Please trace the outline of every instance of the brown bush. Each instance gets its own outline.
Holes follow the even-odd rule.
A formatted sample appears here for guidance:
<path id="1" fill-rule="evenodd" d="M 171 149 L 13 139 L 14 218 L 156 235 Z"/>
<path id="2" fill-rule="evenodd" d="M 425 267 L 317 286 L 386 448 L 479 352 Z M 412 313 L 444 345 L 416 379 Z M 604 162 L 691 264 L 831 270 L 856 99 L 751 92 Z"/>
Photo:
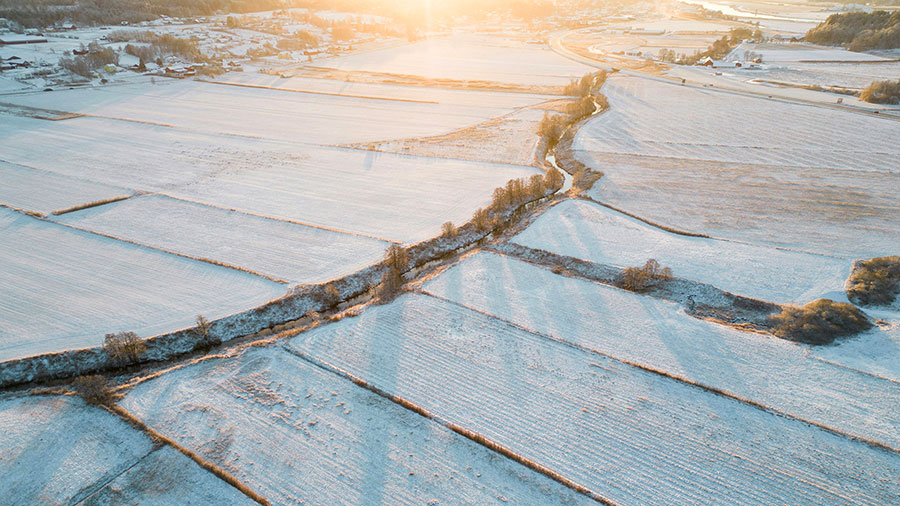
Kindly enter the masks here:
<path id="1" fill-rule="evenodd" d="M 404 283 L 400 272 L 390 267 L 382 276 L 381 281 L 376 290 L 376 296 L 382 304 L 386 303 L 394 299 L 401 292 Z"/>
<path id="2" fill-rule="evenodd" d="M 492 225 L 492 220 L 489 213 L 486 209 L 480 208 L 476 210 L 473 216 L 472 221 L 477 231 L 482 232 L 486 232 L 490 230 Z"/>
<path id="3" fill-rule="evenodd" d="M 603 177 L 603 172 L 590 170 L 592 169 L 583 168 L 578 170 L 573 177 L 573 186 L 580 191 L 586 191 L 592 188 L 597 181 Z"/>
<path id="4" fill-rule="evenodd" d="M 848 283 L 847 293 L 850 300 L 860 305 L 888 305 L 894 302 L 900 290 L 900 256 L 891 256 L 876 258 L 858 263 L 851 274 Z"/>
<path id="5" fill-rule="evenodd" d="M 73 381 L 72 386 L 76 393 L 89 404 L 96 405 L 108 404 L 112 398 L 112 390 L 108 387 L 105 377 L 98 375 L 89 375 L 87 376 L 79 376 Z"/>
<path id="6" fill-rule="evenodd" d="M 399 245 L 394 244 L 387 249 L 384 256 L 385 265 L 390 269 L 395 270 L 400 273 L 404 272 L 408 269 L 409 259 L 407 250 Z"/>
<path id="7" fill-rule="evenodd" d="M 556 188 L 560 186 L 564 183 L 564 177 L 560 170 L 555 167 L 551 167 L 545 175 L 545 183 L 547 187 L 552 188 Z"/>
<path id="8" fill-rule="evenodd" d="M 872 326 L 865 314 L 853 305 L 844 303 L 838 303 L 825 299 L 819 299 L 801 307 L 795 306 L 786 306 L 780 314 L 769 316 L 769 321 L 773 326 L 773 333 L 779 337 L 798 342 L 817 345 L 831 343 L 837 338 L 852 335 L 868 329 Z"/>
<path id="9" fill-rule="evenodd" d="M 201 315 L 197 315 L 196 322 L 196 333 L 205 339 L 209 337 L 210 332 L 211 328 L 211 324 L 205 317 Z"/>
<path id="10" fill-rule="evenodd" d="M 637 292 L 643 291 L 659 282 L 664 282 L 672 279 L 672 271 L 669 267 L 662 268 L 658 262 L 654 259 L 649 259 L 643 267 L 629 267 L 623 270 L 619 284 L 623 288 L 630 291 Z"/>
<path id="11" fill-rule="evenodd" d="M 146 349 L 146 344 L 133 332 L 120 332 L 117 334 L 106 334 L 103 347 L 110 357 L 121 365 L 123 365 L 136 362 Z"/>
<path id="12" fill-rule="evenodd" d="M 457 228 L 450 220 L 442 225 L 442 236 L 448 238 L 456 237 L 458 234 Z"/>

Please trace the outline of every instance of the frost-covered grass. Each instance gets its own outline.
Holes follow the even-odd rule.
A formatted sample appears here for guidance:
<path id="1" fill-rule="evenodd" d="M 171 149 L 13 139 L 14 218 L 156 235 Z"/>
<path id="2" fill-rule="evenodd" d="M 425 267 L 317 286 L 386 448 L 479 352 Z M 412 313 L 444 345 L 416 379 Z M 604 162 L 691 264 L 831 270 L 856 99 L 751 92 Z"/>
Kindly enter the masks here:
<path id="1" fill-rule="evenodd" d="M 433 422 L 315 366 L 281 348 L 252 349 L 235 358 L 209 360 L 168 373 L 135 387 L 121 403 L 145 422 L 228 471 L 275 504 L 427 504 L 431 501 L 442 504 L 586 504 L 590 501 L 552 481 L 491 452 Z"/>
<path id="2" fill-rule="evenodd" d="M 0 496 L 4 505 L 59 504 L 130 504 L 161 505 L 176 504 L 255 504 L 236 489 L 201 468 L 181 453 L 167 446 L 157 449 L 149 438 L 114 415 L 99 408 L 88 406 L 76 397 L 48 396 L 0 400 L 0 488 Z"/>
<path id="3" fill-rule="evenodd" d="M 853 259 L 893 254 L 900 237 L 896 163 L 900 149 L 894 140 L 900 136 L 900 122 L 812 106 L 792 104 L 731 93 L 694 89 L 632 77 L 612 76 L 604 88 L 612 108 L 591 120 L 575 137 L 576 156 L 587 165 L 603 169 L 605 176 L 592 190 L 592 196 L 649 219 L 679 229 L 756 243 L 787 247 Z"/>
<path id="4" fill-rule="evenodd" d="M 882 61 L 887 59 L 878 56 L 862 52 L 854 52 L 847 49 L 804 43 L 781 44 L 777 43 L 741 43 L 730 54 L 731 58 L 738 59 L 742 58 L 746 50 L 760 55 L 766 64 L 772 64 L 790 62 L 815 61 L 823 62 L 836 61 Z"/>
<path id="5" fill-rule="evenodd" d="M 221 85 L 193 81 L 156 78 L 156 85 L 144 81 L 116 86 L 57 91 L 51 94 L 29 94 L 4 97 L 4 102 L 21 105 L 137 121 L 169 125 L 196 131 L 221 134 L 234 134 L 295 142 L 330 144 L 371 141 L 422 135 L 436 135 L 467 126 L 510 112 L 517 106 L 544 101 L 542 97 L 526 96 L 515 102 L 508 100 L 495 104 L 482 98 L 471 104 L 459 99 L 453 103 L 418 103 L 406 101 L 391 101 Z"/>
<path id="6" fill-rule="evenodd" d="M 64 215 L 57 220 L 77 227 L 196 257 L 205 258 L 240 267 L 272 277 L 296 283 L 321 283 L 353 272 L 380 260 L 389 243 L 373 239 L 334 232 L 192 203 L 157 195 L 152 195 Z"/>
<path id="7" fill-rule="evenodd" d="M 571 200 L 554 206 L 524 231 L 511 239 L 516 243 L 533 248 L 624 268 L 639 265 L 651 258 L 672 269 L 675 276 L 706 283 L 739 295 L 780 303 L 787 302 L 804 303 L 827 295 L 845 301 L 842 288 L 852 266 L 850 261 L 728 241 L 683 236 L 664 231 L 599 205 L 585 201 Z"/>
<path id="8" fill-rule="evenodd" d="M 246 309 L 282 295 L 285 291 L 284 286 L 246 273 L 179 257 L 86 233 L 0 209 L 0 317 L 0 361 L 73 348 L 100 346 L 106 332 L 133 331 L 144 337 L 193 325 L 197 313 L 213 319 Z"/>
<path id="9" fill-rule="evenodd" d="M 0 401 L 0 477 L 0 496 L 5 504 L 15 505 L 38 504 L 68 504 L 84 498 L 85 492 L 93 485 L 115 476 L 137 462 L 152 449 L 152 442 L 117 417 L 98 408 L 88 406 L 76 397 L 25 397 Z"/>
<path id="10" fill-rule="evenodd" d="M 538 174 L 539 170 L 525 166 L 422 157 L 198 133 L 169 128 L 92 118 L 51 122 L 12 117 L 10 122 L 0 122 L 0 134 L 5 135 L 3 158 L 62 174 L 141 190 L 161 192 L 173 196 L 253 213 L 399 241 L 418 241 L 438 234 L 442 223 L 449 220 L 459 224 L 468 220 L 476 209 L 489 203 L 493 189 L 512 179 Z"/>
<path id="11" fill-rule="evenodd" d="M 777 502 L 800 504 L 877 504 L 893 500 L 900 487 L 900 462 L 896 455 L 622 363 L 573 348 L 521 330 L 477 312 L 421 295 L 407 295 L 388 305 L 373 308 L 358 316 L 314 329 L 291 340 L 289 345 L 462 425 L 620 504 L 769 504 Z M 549 311 L 543 316 L 558 318 Z"/>
<path id="12" fill-rule="evenodd" d="M 811 358 L 807 347 L 758 334 L 744 332 L 689 316 L 676 304 L 577 279 L 555 275 L 549 271 L 514 259 L 490 253 L 483 253 L 468 258 L 425 285 L 427 292 L 528 328 L 618 358 L 703 384 L 771 407 L 785 413 L 900 448 L 900 423 L 892 413 L 900 398 L 900 384 L 868 376 Z"/>
<path id="13" fill-rule="evenodd" d="M 170 506 L 174 504 L 191 504 L 215 506 L 225 504 L 232 504 L 252 506 L 258 504 L 236 489 L 200 467 L 188 457 L 169 446 L 164 446 L 144 457 L 136 466 L 125 471 L 94 494 L 85 502 L 86 506 L 133 504 L 140 504 L 146 506 Z"/>
<path id="14" fill-rule="evenodd" d="M 447 37 L 428 39 L 406 45 L 318 61 L 315 65 L 346 70 L 356 70 L 418 76 L 437 79 L 476 80 L 515 84 L 561 86 L 568 84 L 569 80 L 595 70 L 590 67 L 572 61 L 551 51 L 546 45 L 528 44 L 500 37 L 460 34 Z"/>
<path id="15" fill-rule="evenodd" d="M 129 190 L 91 182 L 0 162 L 0 203 L 18 209 L 45 214 L 93 202 L 131 195 Z"/>

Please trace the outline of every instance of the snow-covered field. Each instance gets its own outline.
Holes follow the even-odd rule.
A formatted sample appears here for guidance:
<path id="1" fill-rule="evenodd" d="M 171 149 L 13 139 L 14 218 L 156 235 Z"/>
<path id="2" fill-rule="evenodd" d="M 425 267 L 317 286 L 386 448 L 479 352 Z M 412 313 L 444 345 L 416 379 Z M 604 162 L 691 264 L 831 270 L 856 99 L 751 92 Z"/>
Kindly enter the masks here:
<path id="1" fill-rule="evenodd" d="M 441 134 L 511 112 L 514 108 L 543 101 L 543 97 L 527 95 L 493 104 L 482 96 L 472 104 L 459 100 L 449 104 L 369 99 L 232 86 L 156 77 L 153 85 L 146 78 L 132 84 L 57 91 L 52 93 L 5 96 L 3 102 L 20 105 L 172 126 L 201 132 L 266 138 L 294 142 L 328 144 L 371 141 L 413 136 Z"/>
<path id="2" fill-rule="evenodd" d="M 383 241 L 268 219 L 157 195 L 150 195 L 59 216 L 57 220 L 81 228 L 196 257 L 209 259 L 294 283 L 320 283 L 354 272 L 380 260 L 389 243 Z"/>
<path id="3" fill-rule="evenodd" d="M 591 501 L 428 420 L 297 357 L 281 348 L 252 349 L 235 358 L 207 360 L 169 373 L 135 387 L 121 404 L 158 430 L 232 473 L 275 504 L 586 504 Z"/>
<path id="4" fill-rule="evenodd" d="M 612 76 L 604 88 L 612 108 L 588 122 L 577 134 L 574 145 L 579 159 L 607 174 L 592 190 L 591 196 L 646 218 L 679 229 L 738 240 L 792 248 L 849 258 L 869 257 L 895 253 L 900 237 L 896 160 L 900 157 L 900 121 L 725 92 L 683 87 L 635 77 Z"/>
<path id="5" fill-rule="evenodd" d="M 0 317 L 0 361 L 68 349 L 99 346 L 107 332 L 132 331 L 144 337 L 193 325 L 197 314 L 213 319 L 255 306 L 284 294 L 285 286 L 253 275 L 136 246 L 42 221 L 4 209 L 0 209 Z"/>
<path id="6" fill-rule="evenodd" d="M 876 321 L 876 326 L 869 331 L 841 342 L 833 346 L 815 348 L 812 352 L 817 357 L 876 375 L 892 379 L 900 383 L 900 312 L 881 309 L 864 308 L 868 315 Z"/>
<path id="7" fill-rule="evenodd" d="M 552 86 L 563 86 L 572 79 L 596 70 L 591 67 L 571 61 L 553 52 L 544 45 L 529 44 L 501 37 L 464 34 L 456 34 L 451 36 L 425 40 L 393 48 L 360 53 L 317 61 L 315 65 L 345 70 L 377 72 L 418 76 L 437 79 L 476 80 L 525 85 Z"/>
<path id="8" fill-rule="evenodd" d="M 861 374 L 846 368 L 826 363 L 809 356 L 811 348 L 764 335 L 744 332 L 689 316 L 677 304 L 578 279 L 555 275 L 549 271 L 518 260 L 491 253 L 481 253 L 467 259 L 424 286 L 427 292 L 527 328 L 623 360 L 658 370 L 755 401 L 785 413 L 900 448 L 900 421 L 893 414 L 894 406 L 900 403 L 900 383 Z M 894 352 L 894 360 L 900 360 L 900 354 Z"/>
<path id="9" fill-rule="evenodd" d="M 289 345 L 476 432 L 620 504 L 881 504 L 895 501 L 900 491 L 900 460 L 897 455 L 750 406 L 622 363 L 548 340 L 485 315 L 423 295 L 405 295 L 389 305 L 374 307 L 356 317 L 325 325 L 291 339 Z M 500 298 L 493 303 L 504 306 L 512 299 Z M 540 317 L 555 317 L 549 310 Z"/>
<path id="10" fill-rule="evenodd" d="M 489 204 L 493 189 L 515 178 L 526 177 L 539 172 L 535 167 L 432 158 L 197 133 L 164 127 L 93 118 L 82 118 L 52 122 L 16 117 L 0 125 L 0 138 L 6 135 L 2 159 L 67 175 L 134 189 L 158 192 L 185 199 L 355 233 L 402 241 L 418 241 L 438 234 L 442 223 L 449 220 L 459 224 L 468 220 L 476 208 Z"/>
<path id="11" fill-rule="evenodd" d="M 45 214 L 89 203 L 113 198 L 129 196 L 132 192 L 126 189 L 105 185 L 34 169 L 0 162 L 0 204 L 18 209 Z"/>
<path id="12" fill-rule="evenodd" d="M 852 266 L 851 261 L 729 241 L 682 236 L 664 231 L 599 205 L 587 201 L 569 200 L 553 207 L 512 240 L 524 246 L 619 267 L 639 266 L 652 257 L 672 269 L 675 276 L 702 282 L 736 294 L 778 303 L 788 302 L 801 304 L 823 297 L 846 302 L 843 287 Z"/>
<path id="13" fill-rule="evenodd" d="M 768 64 L 775 63 L 813 61 L 883 61 L 887 59 L 872 54 L 850 51 L 846 49 L 803 43 L 782 44 L 764 43 L 749 43 L 745 42 L 738 45 L 731 53 L 732 57 L 742 57 L 745 51 L 750 51 L 762 57 L 763 62 Z"/>
<path id="14" fill-rule="evenodd" d="M 50 396 L 0 400 L 0 494 L 3 504 L 10 506 L 68 504 L 137 504 L 155 505 L 178 504 L 255 504 L 242 494 L 170 447 L 155 449 L 151 440 L 115 416 L 99 408 L 87 406 L 79 398 Z"/>

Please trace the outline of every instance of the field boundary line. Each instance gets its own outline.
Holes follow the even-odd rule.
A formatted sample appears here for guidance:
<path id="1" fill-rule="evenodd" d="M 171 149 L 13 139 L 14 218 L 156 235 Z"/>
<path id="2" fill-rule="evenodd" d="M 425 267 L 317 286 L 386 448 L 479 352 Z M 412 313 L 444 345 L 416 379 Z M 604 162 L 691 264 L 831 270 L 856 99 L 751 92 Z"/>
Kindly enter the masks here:
<path id="1" fill-rule="evenodd" d="M 211 208 L 244 214 L 273 221 L 283 222 L 315 229 L 347 235 L 376 240 L 391 244 L 401 245 L 404 242 L 359 232 L 354 232 L 326 226 L 313 224 L 296 220 L 284 218 L 280 218 L 264 214 L 251 212 L 235 208 L 226 207 L 192 199 L 174 196 L 167 193 L 158 192 L 144 194 L 147 195 L 158 195 L 175 200 L 186 202 Z"/>
<path id="2" fill-rule="evenodd" d="M 150 439 L 158 444 L 168 445 L 192 460 L 203 469 L 209 472 L 262 506 L 270 506 L 269 500 L 256 492 L 221 467 L 201 457 L 189 449 L 183 446 L 152 428 L 123 407 L 114 404 L 110 406 L 102 406 L 106 410 L 122 419 L 131 426 L 147 435 Z"/>
<path id="3" fill-rule="evenodd" d="M 713 394 L 722 396 L 748 405 L 770 414 L 806 424 L 837 436 L 875 448 L 895 454 L 900 454 L 900 450 L 875 440 L 860 436 L 791 414 L 753 400 L 734 394 L 722 389 L 704 384 L 660 369 L 622 358 L 558 337 L 532 329 L 481 310 L 442 297 L 423 290 L 417 290 L 415 293 L 431 297 L 437 300 L 460 307 L 506 324 L 514 328 L 565 346 L 587 353 L 596 355 L 660 376 L 674 380 Z"/>
<path id="4" fill-rule="evenodd" d="M 82 204 L 59 210 L 52 211 L 50 214 L 55 216 L 59 216 L 70 213 L 101 206 L 127 200 L 134 196 L 136 196 L 133 193 L 132 195 L 122 196 Z"/>
<path id="5" fill-rule="evenodd" d="M 441 103 L 437 101 L 399 98 L 370 96 L 351 94 L 344 94 L 332 92 L 304 90 L 246 83 L 241 83 L 218 81 L 214 81 L 202 79 L 194 79 L 198 82 L 210 84 L 240 87 L 297 93 L 321 95 L 348 98 L 389 101 L 428 104 L 437 105 Z"/>
<path id="6" fill-rule="evenodd" d="M 69 500 L 67 505 L 70 506 L 81 504 L 101 491 L 104 487 L 136 466 L 149 456 L 159 450 L 160 448 L 155 445 L 147 453 L 142 455 L 129 465 L 124 466 L 121 470 L 112 472 L 103 476 L 88 486 L 82 489 Z"/>
<path id="7" fill-rule="evenodd" d="M 429 420 L 433 421 L 485 448 L 557 482 L 564 486 L 599 503 L 608 506 L 619 506 L 614 502 L 591 490 L 536 462 L 532 461 L 476 432 L 467 429 L 431 412 L 420 406 L 406 399 L 388 392 L 358 377 L 331 364 L 317 359 L 297 349 L 286 344 L 281 347 L 287 352 L 325 371 L 336 375 L 350 381 L 359 387 L 367 390 Z"/>
<path id="8" fill-rule="evenodd" d="M 41 219 L 44 221 L 73 230 L 94 235 L 144 248 L 153 250 L 167 254 L 205 263 L 238 271 L 266 279 L 266 280 L 285 285 L 289 284 L 289 281 L 271 276 L 239 266 L 222 262 L 215 260 L 182 253 L 164 248 L 142 243 L 89 229 L 77 227 L 71 224 L 54 221 L 55 220 Z"/>

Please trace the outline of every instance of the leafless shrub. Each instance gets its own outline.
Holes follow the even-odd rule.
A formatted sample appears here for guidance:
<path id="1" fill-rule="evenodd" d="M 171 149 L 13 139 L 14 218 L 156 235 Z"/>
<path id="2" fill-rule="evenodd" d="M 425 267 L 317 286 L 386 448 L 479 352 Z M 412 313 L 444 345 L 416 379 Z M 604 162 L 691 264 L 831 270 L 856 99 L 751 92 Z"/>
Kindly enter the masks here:
<path id="1" fill-rule="evenodd" d="M 596 182 L 603 177 L 603 172 L 590 170 L 592 169 L 583 168 L 578 170 L 573 177 L 573 186 L 580 191 L 586 191 L 593 187 Z"/>
<path id="2" fill-rule="evenodd" d="M 672 279 L 672 271 L 669 267 L 662 268 L 658 262 L 654 259 L 649 259 L 643 267 L 629 267 L 623 270 L 619 285 L 624 289 L 635 292 L 639 292 L 644 290 L 659 282 L 664 282 Z"/>
<path id="3" fill-rule="evenodd" d="M 489 212 L 485 209 L 479 207 L 474 214 L 472 220 L 474 227 L 480 232 L 486 232 L 491 229 L 492 221 Z"/>
<path id="4" fill-rule="evenodd" d="M 117 334 L 106 334 L 103 347 L 110 357 L 121 365 L 123 365 L 136 362 L 146 349 L 146 344 L 133 332 L 120 332 Z"/>
<path id="5" fill-rule="evenodd" d="M 448 238 L 452 238 L 458 236 L 458 231 L 456 226 L 449 220 L 442 225 L 442 236 Z"/>
<path id="6" fill-rule="evenodd" d="M 210 332 L 211 328 L 211 324 L 205 317 L 201 315 L 197 315 L 196 320 L 196 331 L 199 335 L 205 339 L 209 337 Z"/>
<path id="7" fill-rule="evenodd" d="M 98 375 L 89 375 L 87 376 L 79 376 L 73 381 L 72 386 L 76 393 L 89 404 L 96 405 L 108 404 L 112 398 L 112 391 L 108 386 L 105 377 Z"/>

